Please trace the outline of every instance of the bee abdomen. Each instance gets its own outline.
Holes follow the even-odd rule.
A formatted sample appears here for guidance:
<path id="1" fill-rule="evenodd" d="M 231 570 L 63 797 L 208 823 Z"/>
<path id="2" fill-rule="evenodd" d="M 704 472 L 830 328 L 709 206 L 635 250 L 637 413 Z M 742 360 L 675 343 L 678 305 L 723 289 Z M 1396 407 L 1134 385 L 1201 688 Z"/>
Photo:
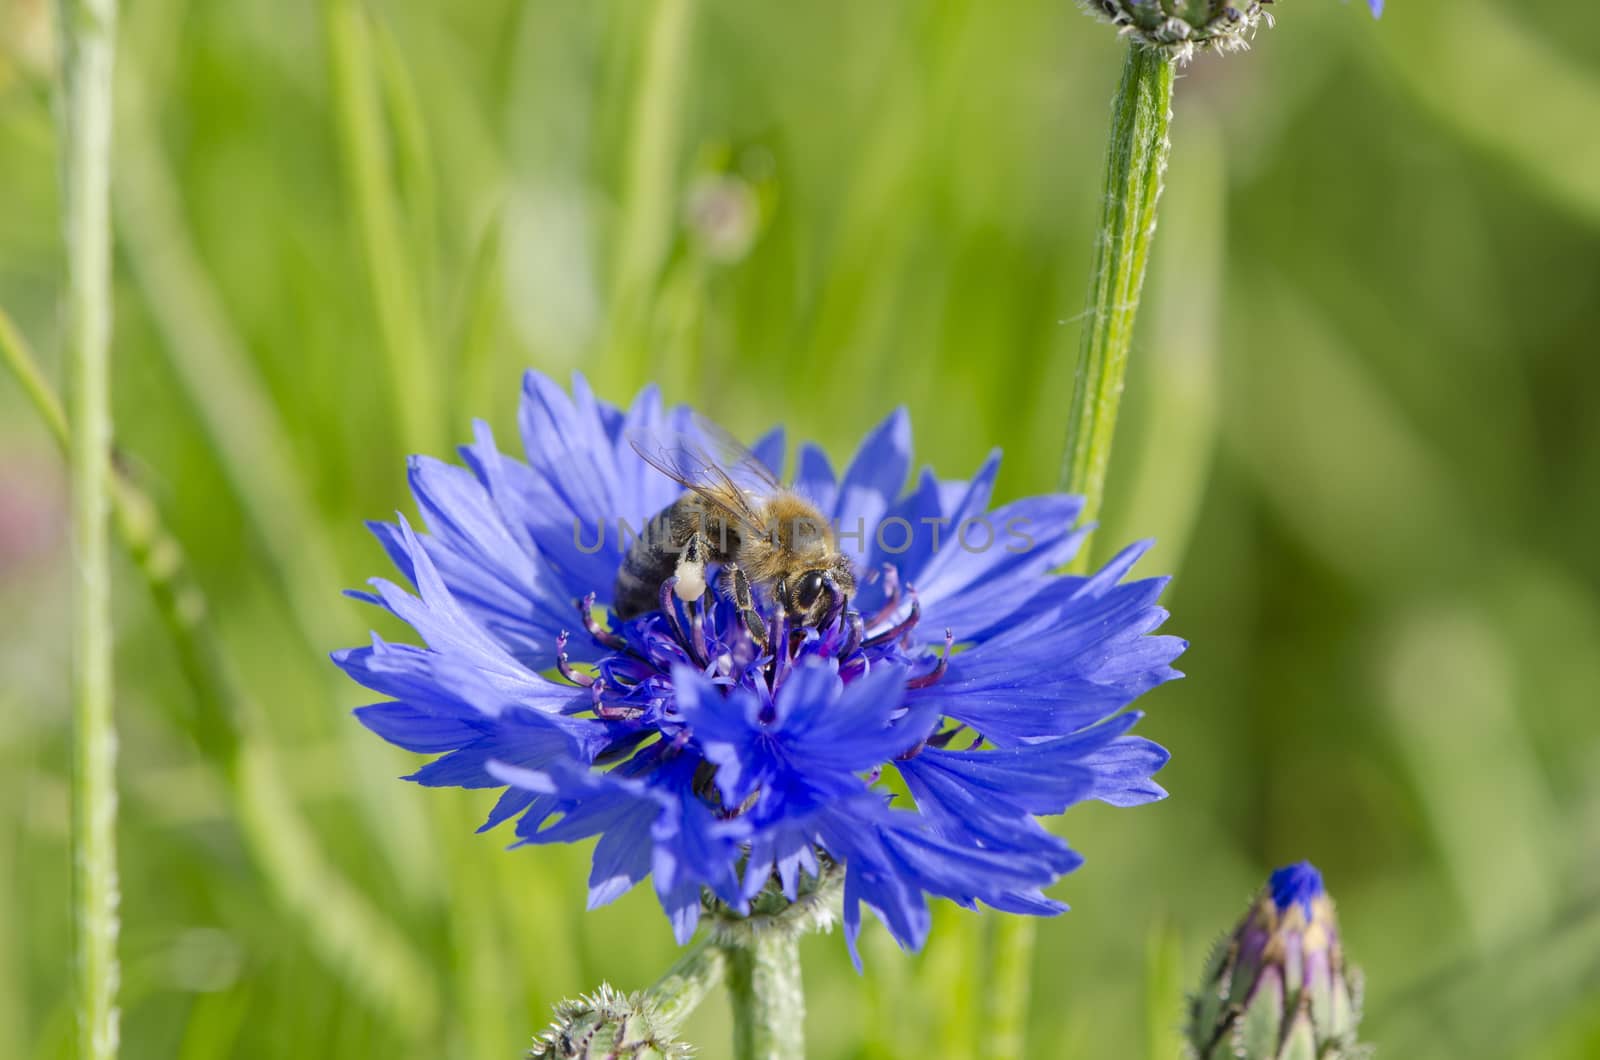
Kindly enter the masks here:
<path id="1" fill-rule="evenodd" d="M 641 537 L 632 543 L 621 564 L 614 586 L 613 609 L 619 618 L 628 619 L 657 607 L 661 583 L 672 574 L 677 558 L 668 550 L 652 548 L 646 538 Z"/>
<path id="2" fill-rule="evenodd" d="M 685 545 L 697 530 L 707 526 L 710 539 L 706 562 L 722 562 L 736 547 L 736 538 L 730 540 L 728 549 L 721 548 L 723 538 L 732 536 L 723 534 L 721 518 L 707 515 L 701 501 L 692 493 L 680 498 L 649 520 L 630 544 L 618 572 L 613 592 L 613 610 L 619 618 L 627 619 L 658 608 L 660 588 L 663 582 L 674 574 Z"/>

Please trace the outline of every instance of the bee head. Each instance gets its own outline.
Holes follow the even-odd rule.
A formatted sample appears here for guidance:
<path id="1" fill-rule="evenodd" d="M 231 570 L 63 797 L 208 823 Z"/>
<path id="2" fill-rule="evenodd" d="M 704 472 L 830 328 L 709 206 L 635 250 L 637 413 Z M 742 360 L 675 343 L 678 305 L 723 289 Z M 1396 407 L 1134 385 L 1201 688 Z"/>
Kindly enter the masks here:
<path id="1" fill-rule="evenodd" d="M 793 579 L 782 582 L 777 587 L 779 600 L 792 618 L 804 625 L 818 625 L 846 600 L 855 588 L 855 581 L 847 558 L 838 555 L 828 566 L 805 570 Z"/>

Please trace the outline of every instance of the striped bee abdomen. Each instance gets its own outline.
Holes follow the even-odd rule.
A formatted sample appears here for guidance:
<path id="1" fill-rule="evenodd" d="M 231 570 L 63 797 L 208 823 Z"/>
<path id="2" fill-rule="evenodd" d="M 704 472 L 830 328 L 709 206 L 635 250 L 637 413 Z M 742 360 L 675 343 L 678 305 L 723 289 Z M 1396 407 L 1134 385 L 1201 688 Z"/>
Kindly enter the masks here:
<path id="1" fill-rule="evenodd" d="M 699 496 L 689 492 L 649 521 L 631 542 L 620 566 L 614 587 L 612 609 L 618 617 L 625 620 L 659 608 L 661 584 L 673 575 L 685 548 L 696 533 L 701 533 L 706 550 L 703 560 L 708 563 L 722 563 L 736 555 L 740 544 L 734 521 L 709 508 Z"/>

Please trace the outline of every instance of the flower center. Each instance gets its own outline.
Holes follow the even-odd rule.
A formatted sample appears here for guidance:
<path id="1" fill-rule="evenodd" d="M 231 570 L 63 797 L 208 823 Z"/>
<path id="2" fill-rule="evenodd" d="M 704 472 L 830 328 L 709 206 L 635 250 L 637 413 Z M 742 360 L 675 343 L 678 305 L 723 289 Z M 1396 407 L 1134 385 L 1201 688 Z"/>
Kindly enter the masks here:
<path id="1" fill-rule="evenodd" d="M 894 661 L 913 669 L 923 656 L 912 638 L 923 615 L 914 587 L 902 586 L 893 566 L 884 571 L 885 602 L 869 620 L 854 608 L 838 609 L 815 626 L 791 626 L 783 608 L 758 608 L 761 636 L 730 602 L 709 593 L 687 604 L 675 595 L 676 577 L 668 577 L 659 588 L 659 610 L 604 626 L 596 615 L 594 594 L 586 595 L 578 605 L 583 626 L 597 644 L 611 652 L 597 663 L 593 675 L 574 669 L 567 655 L 568 634 L 563 632 L 557 642 L 557 670 L 566 681 L 591 690 L 595 715 L 606 720 L 642 719 L 655 708 L 670 716 L 672 667 L 684 664 L 709 674 L 720 683 L 760 690 L 773 697 L 798 662 L 810 658 L 836 659 L 840 678 L 849 683 L 884 661 Z M 947 629 L 943 654 L 932 666 L 908 680 L 907 688 L 924 688 L 943 678 L 955 637 Z"/>

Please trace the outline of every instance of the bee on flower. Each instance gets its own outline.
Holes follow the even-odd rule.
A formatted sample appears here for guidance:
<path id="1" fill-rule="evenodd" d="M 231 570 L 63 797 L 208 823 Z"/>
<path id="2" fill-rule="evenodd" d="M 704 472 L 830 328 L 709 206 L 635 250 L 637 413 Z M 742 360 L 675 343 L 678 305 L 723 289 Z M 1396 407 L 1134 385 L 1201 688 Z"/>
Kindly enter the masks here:
<path id="1" fill-rule="evenodd" d="M 1082 859 L 1037 820 L 1089 799 L 1129 807 L 1165 796 L 1152 778 L 1169 757 L 1162 747 L 1128 732 L 1140 716 L 1124 707 L 1178 673 L 1170 665 L 1186 644 L 1160 634 L 1163 579 L 1127 579 L 1145 544 L 1131 545 L 1091 577 L 1055 574 L 1082 543 L 1078 497 L 1045 494 L 990 508 L 999 454 L 990 454 L 970 480 L 945 480 L 924 469 L 906 491 L 912 458 L 910 418 L 897 411 L 874 430 L 841 473 L 815 445 L 801 445 L 786 483 L 783 433 L 774 430 L 732 460 L 707 456 L 730 443 L 687 409 L 666 409 L 650 387 L 625 411 L 597 399 L 579 376 L 570 394 L 541 374 L 528 373 L 519 415 L 523 460 L 503 454 L 481 421 L 458 466 L 415 456 L 409 471 L 423 529 L 403 519 L 371 526 L 411 588 L 378 578 L 359 597 L 402 619 L 423 644 L 373 643 L 334 654 L 349 676 L 388 699 L 357 709 L 360 722 L 393 744 L 434 757 L 409 777 L 418 784 L 499 790 L 484 828 L 510 827 L 520 846 L 595 839 L 589 898 L 598 907 L 649 877 L 680 943 L 693 935 L 706 901 L 736 917 L 773 896 L 792 903 L 822 884 L 841 886 L 845 934 L 853 955 L 866 906 L 905 948 L 920 948 L 929 930 L 929 896 L 1021 914 L 1054 914 L 1066 908 L 1043 892 Z M 618 524 L 665 533 L 655 541 L 596 530 Z M 815 525 L 803 535 L 782 529 L 796 513 Z M 1014 533 L 960 533 L 981 522 Z M 893 773 L 909 797 L 889 793 Z"/>

